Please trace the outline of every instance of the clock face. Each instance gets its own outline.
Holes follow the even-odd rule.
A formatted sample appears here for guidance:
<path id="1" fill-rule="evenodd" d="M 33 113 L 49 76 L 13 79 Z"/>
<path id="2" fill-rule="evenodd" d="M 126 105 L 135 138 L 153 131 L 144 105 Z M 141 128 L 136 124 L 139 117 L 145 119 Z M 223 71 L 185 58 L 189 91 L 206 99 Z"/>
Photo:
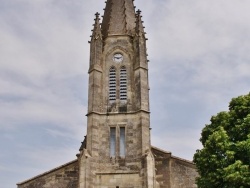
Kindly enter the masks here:
<path id="1" fill-rule="evenodd" d="M 115 55 L 114 53 L 113 60 L 114 62 L 119 63 L 123 61 L 123 55 L 120 53 L 116 53 Z"/>

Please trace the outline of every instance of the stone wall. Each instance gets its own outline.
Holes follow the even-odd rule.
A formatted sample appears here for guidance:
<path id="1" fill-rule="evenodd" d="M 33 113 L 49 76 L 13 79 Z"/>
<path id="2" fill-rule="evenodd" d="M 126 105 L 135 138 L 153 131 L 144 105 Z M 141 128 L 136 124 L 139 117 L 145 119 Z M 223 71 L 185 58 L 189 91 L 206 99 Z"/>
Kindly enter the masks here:
<path id="1" fill-rule="evenodd" d="M 89 125 L 88 129 L 87 144 L 87 150 L 92 158 L 94 158 L 98 165 L 97 171 L 102 172 L 109 173 L 113 173 L 117 171 L 117 165 L 122 167 L 122 169 L 124 165 L 132 171 L 140 171 L 141 167 L 141 158 L 143 153 L 147 150 L 149 150 L 149 127 L 148 129 L 149 120 L 148 113 L 139 112 L 132 114 L 109 114 L 109 116 L 106 115 L 94 114 L 89 115 L 88 120 Z M 120 157 L 117 153 L 116 157 L 110 157 L 110 127 L 113 127 L 117 129 L 117 143 L 118 143 L 119 139 L 119 127 L 124 127 L 126 131 L 126 138 L 125 142 L 126 153 L 126 157 Z M 118 154 L 119 152 L 119 143 L 117 145 L 116 150 Z M 141 121 L 140 117 L 143 117 L 143 125 L 141 125 Z"/>
<path id="2" fill-rule="evenodd" d="M 71 162 L 47 172 L 28 180 L 17 184 L 19 188 L 77 188 L 78 186 L 78 171 L 79 167 L 78 162 L 79 161 L 75 160 Z"/>
<path id="3" fill-rule="evenodd" d="M 97 188 L 117 188 L 115 187 L 124 188 L 141 188 L 142 186 L 142 180 L 139 174 L 98 174 L 96 178 Z"/>
<path id="4" fill-rule="evenodd" d="M 196 188 L 195 179 L 198 175 L 194 164 L 190 161 L 175 157 L 169 152 L 164 151 L 158 148 L 152 147 L 152 151 L 154 155 L 155 159 L 156 175 L 156 180 L 159 185 L 160 188 Z"/>
<path id="5" fill-rule="evenodd" d="M 171 165 L 170 169 L 171 175 L 170 173 L 171 183 L 171 188 L 196 188 L 197 186 L 195 183 L 195 179 L 198 175 L 198 174 L 194 165 L 189 163 L 190 162 L 177 158 L 173 157 L 171 160 Z"/>
<path id="6" fill-rule="evenodd" d="M 198 175 L 195 166 L 192 162 L 172 156 L 170 152 L 167 152 L 157 148 L 152 147 L 152 152 L 155 159 L 155 168 L 156 170 L 155 175 L 156 183 L 155 188 L 196 188 L 195 179 Z M 131 162 L 127 162 L 127 167 L 115 162 L 107 168 L 107 166 L 100 163 L 99 164 L 95 163 L 95 173 L 91 184 L 90 177 L 87 177 L 87 183 L 87 187 L 102 188 L 114 188 L 118 187 L 121 188 L 141 188 L 147 185 L 144 181 L 144 172 L 137 168 L 133 169 L 129 168 L 129 164 L 134 162 L 130 161 Z M 79 179 L 79 164 L 77 159 L 71 162 L 57 168 L 51 170 L 33 178 L 18 184 L 18 188 L 75 188 L 84 187 L 85 183 L 86 176 L 83 174 L 80 176 L 80 186 L 78 187 Z M 81 169 L 84 174 L 86 170 L 86 160 L 79 160 L 83 163 L 81 165 L 82 167 Z M 87 160 L 91 160 L 91 157 L 86 152 L 83 157 L 85 158 L 87 155 Z M 133 164 L 138 164 L 137 162 Z M 83 154 L 83 150 L 81 153 Z M 143 166 L 146 164 L 142 164 Z"/>

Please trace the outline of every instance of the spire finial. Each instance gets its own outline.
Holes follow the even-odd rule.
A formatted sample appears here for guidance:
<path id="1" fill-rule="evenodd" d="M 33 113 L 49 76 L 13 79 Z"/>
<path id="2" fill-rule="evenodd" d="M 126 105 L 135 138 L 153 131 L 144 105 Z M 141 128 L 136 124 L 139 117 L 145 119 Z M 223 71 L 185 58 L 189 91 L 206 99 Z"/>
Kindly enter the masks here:
<path id="1" fill-rule="evenodd" d="M 95 16 L 97 17 L 95 18 L 99 18 L 100 14 L 99 12 L 96 12 Z"/>
<path id="2" fill-rule="evenodd" d="M 137 15 L 140 15 L 141 14 L 141 10 L 139 9 L 136 11 Z"/>
<path id="3" fill-rule="evenodd" d="M 93 38 L 91 39 L 95 39 L 102 38 L 101 30 L 100 25 L 99 19 L 100 20 L 99 16 L 100 14 L 98 12 L 94 15 L 97 17 L 93 20 L 95 20 L 95 22 L 93 26 L 94 26 L 94 29 L 92 30 L 93 32 L 91 37 Z"/>
<path id="4" fill-rule="evenodd" d="M 144 25 L 143 27 L 143 22 L 141 18 L 142 18 L 141 14 L 141 10 L 139 8 L 136 12 L 136 33 L 140 36 L 144 36 L 145 38 Z"/>

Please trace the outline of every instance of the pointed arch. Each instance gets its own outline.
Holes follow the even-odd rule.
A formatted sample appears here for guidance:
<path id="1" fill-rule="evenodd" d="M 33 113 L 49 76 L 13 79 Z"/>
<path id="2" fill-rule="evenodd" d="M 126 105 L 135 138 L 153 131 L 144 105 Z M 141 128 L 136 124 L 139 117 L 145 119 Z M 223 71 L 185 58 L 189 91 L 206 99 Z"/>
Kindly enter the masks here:
<path id="1" fill-rule="evenodd" d="M 117 53 L 122 53 L 125 57 L 125 54 L 128 55 L 129 58 L 133 57 L 132 56 L 132 54 L 126 49 L 120 46 L 117 46 L 111 49 L 107 52 L 106 57 L 107 57 L 112 54 Z"/>
<path id="2" fill-rule="evenodd" d="M 109 71 L 109 101 L 113 102 L 111 101 L 115 102 L 116 98 L 116 84 L 117 86 L 116 81 L 116 68 L 113 66 L 112 66 Z"/>
<path id="3" fill-rule="evenodd" d="M 127 100 L 127 71 L 125 66 L 121 66 L 120 69 L 120 100 Z"/>

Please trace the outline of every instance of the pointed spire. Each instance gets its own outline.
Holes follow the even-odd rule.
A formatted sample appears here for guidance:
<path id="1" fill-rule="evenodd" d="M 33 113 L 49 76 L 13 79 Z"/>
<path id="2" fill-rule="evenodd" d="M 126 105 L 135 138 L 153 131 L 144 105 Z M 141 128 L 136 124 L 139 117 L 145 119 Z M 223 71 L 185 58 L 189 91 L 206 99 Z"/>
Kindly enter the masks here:
<path id="1" fill-rule="evenodd" d="M 93 24 L 94 28 L 93 28 L 91 37 L 91 41 L 89 41 L 90 45 L 91 52 L 90 57 L 90 61 L 89 72 L 93 71 L 94 70 L 99 70 L 100 68 L 100 60 L 102 49 L 103 42 L 102 39 L 102 35 L 100 25 L 100 20 L 99 16 L 100 14 L 98 12 L 94 15 L 96 16 L 94 20 L 95 20 L 95 23 Z"/>
<path id="2" fill-rule="evenodd" d="M 134 7 L 133 0 L 107 0 L 102 24 L 102 33 L 104 37 L 105 37 L 113 35 L 122 35 L 126 34 L 131 35 L 134 33 L 135 25 L 135 11 Z"/>
<path id="3" fill-rule="evenodd" d="M 136 27 L 135 31 L 136 29 L 136 34 L 140 36 L 145 36 L 146 33 L 144 32 L 144 28 L 142 19 L 140 18 L 142 18 L 141 14 L 141 10 L 138 9 L 136 12 Z"/>
<path id="4" fill-rule="evenodd" d="M 92 31 L 92 37 L 91 35 L 92 40 L 95 39 L 95 40 L 99 38 L 102 39 L 102 35 L 100 26 L 100 22 L 99 22 L 100 20 L 99 15 L 100 15 L 98 12 L 95 14 L 96 18 L 94 19 L 95 21 L 94 25 L 93 23 L 94 29 Z"/>
<path id="5" fill-rule="evenodd" d="M 148 69 L 147 61 L 148 63 L 147 57 L 147 53 L 146 42 L 147 38 L 145 36 L 144 28 L 142 19 L 141 12 L 139 9 L 136 13 L 136 26 L 135 30 L 134 41 L 136 52 L 137 53 L 136 56 L 137 59 L 135 64 L 135 68 L 141 68 Z"/>

